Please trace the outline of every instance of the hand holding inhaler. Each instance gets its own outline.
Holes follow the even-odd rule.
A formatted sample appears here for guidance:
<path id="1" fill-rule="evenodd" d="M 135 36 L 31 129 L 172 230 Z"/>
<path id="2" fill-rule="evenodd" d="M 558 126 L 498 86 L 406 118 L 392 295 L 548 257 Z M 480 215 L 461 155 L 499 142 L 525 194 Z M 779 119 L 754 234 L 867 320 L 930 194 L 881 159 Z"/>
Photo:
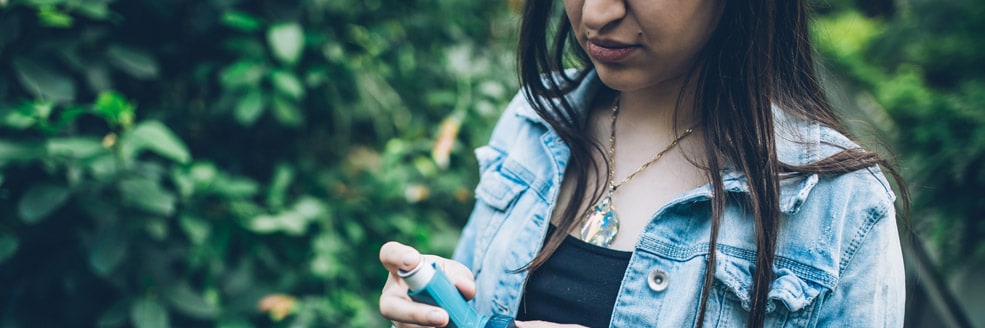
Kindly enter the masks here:
<path id="1" fill-rule="evenodd" d="M 487 317 L 479 314 L 473 309 L 469 305 L 463 297 L 435 263 L 428 263 L 422 258 L 419 264 L 413 269 L 409 271 L 400 270 L 398 274 L 408 285 L 408 296 L 415 301 L 440 307 L 447 311 L 449 316 L 449 323 L 446 327 L 455 328 L 515 328 L 512 318 L 500 316 Z"/>
<path id="2" fill-rule="evenodd" d="M 474 284 L 470 284 L 472 278 L 468 269 L 459 263 L 433 256 L 424 256 L 411 247 L 394 242 L 389 242 L 381 248 L 380 259 L 391 273 L 381 297 L 380 308 L 384 316 L 394 321 L 395 327 L 414 326 L 442 326 L 462 328 L 503 328 L 514 327 L 512 318 L 501 316 L 487 317 L 481 315 L 470 307 L 462 293 L 469 297 L 474 291 Z"/>

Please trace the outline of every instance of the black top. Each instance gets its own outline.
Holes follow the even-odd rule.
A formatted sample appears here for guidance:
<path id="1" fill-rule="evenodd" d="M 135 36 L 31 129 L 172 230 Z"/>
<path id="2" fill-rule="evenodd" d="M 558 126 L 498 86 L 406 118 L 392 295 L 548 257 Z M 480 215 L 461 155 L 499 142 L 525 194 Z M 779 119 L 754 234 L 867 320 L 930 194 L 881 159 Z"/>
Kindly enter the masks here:
<path id="1" fill-rule="evenodd" d="M 569 324 L 578 324 L 590 327 L 608 327 L 615 301 L 632 253 L 592 245 L 568 235 L 550 258 L 540 268 L 529 274 L 516 320 L 537 320 Z M 555 228 L 552 224 L 548 232 L 548 237 L 554 233 Z"/>

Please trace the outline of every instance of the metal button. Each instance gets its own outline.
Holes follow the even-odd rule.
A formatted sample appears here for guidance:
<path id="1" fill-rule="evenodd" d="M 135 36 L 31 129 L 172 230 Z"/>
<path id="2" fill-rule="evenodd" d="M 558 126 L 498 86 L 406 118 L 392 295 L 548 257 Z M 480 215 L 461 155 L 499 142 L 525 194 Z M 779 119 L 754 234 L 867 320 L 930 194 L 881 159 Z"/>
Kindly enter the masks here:
<path id="1" fill-rule="evenodd" d="M 651 271 L 648 277 L 648 284 L 651 290 L 656 292 L 660 292 L 664 290 L 668 287 L 669 281 L 669 275 L 664 271 L 659 269 L 655 269 Z"/>

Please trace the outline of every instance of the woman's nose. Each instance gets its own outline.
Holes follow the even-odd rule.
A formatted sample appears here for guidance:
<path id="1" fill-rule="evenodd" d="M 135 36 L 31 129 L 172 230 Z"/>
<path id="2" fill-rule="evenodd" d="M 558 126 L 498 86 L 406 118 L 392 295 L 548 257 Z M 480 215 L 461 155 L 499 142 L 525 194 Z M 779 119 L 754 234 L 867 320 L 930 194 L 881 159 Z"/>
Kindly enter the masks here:
<path id="1" fill-rule="evenodd" d="M 626 14 L 626 5 L 624 0 L 584 0 L 582 11 L 582 23 L 589 29 L 595 31 L 600 31 L 609 25 L 622 19 Z"/>

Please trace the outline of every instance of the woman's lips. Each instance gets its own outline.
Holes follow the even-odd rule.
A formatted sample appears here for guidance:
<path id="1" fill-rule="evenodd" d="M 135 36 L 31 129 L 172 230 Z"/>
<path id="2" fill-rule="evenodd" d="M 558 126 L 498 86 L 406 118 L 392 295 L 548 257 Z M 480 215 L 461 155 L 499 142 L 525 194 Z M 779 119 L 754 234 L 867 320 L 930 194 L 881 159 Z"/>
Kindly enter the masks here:
<path id="1" fill-rule="evenodd" d="M 590 57 L 602 62 L 618 62 L 623 60 L 629 56 L 637 50 L 640 46 L 634 45 L 602 40 L 588 40 L 587 45 L 588 43 L 587 51 Z"/>

